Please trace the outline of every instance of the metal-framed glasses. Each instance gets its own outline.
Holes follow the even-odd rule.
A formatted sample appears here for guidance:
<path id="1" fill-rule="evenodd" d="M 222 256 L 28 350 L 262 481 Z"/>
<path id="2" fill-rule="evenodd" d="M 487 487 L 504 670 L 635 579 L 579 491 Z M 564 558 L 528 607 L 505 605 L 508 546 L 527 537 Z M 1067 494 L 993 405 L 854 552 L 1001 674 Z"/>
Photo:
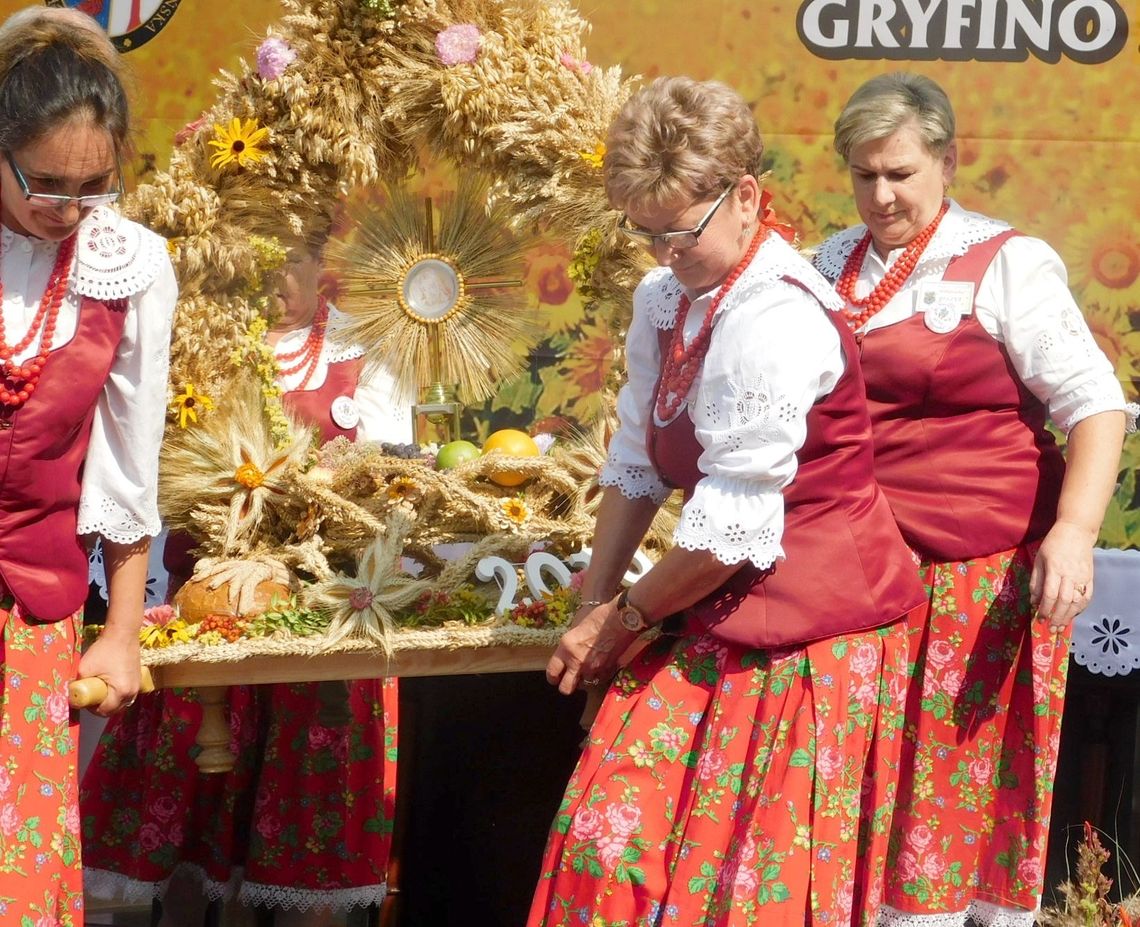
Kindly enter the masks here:
<path id="1" fill-rule="evenodd" d="M 649 250 L 653 250 L 659 242 L 674 250 L 686 250 L 696 247 L 699 243 L 700 237 L 721 205 L 736 185 L 734 183 L 723 191 L 697 225 L 691 229 L 672 231 L 656 234 L 631 226 L 627 216 L 623 216 L 617 229 L 620 233 Z"/>
<path id="2" fill-rule="evenodd" d="M 103 193 L 77 196 L 32 192 L 24 175 L 15 162 L 10 151 L 5 151 L 6 160 L 20 188 L 25 200 L 35 205 L 52 209 L 60 213 L 73 203 L 81 210 L 86 210 L 115 203 L 123 193 L 121 172 L 117 169 L 119 180 L 117 189 Z"/>

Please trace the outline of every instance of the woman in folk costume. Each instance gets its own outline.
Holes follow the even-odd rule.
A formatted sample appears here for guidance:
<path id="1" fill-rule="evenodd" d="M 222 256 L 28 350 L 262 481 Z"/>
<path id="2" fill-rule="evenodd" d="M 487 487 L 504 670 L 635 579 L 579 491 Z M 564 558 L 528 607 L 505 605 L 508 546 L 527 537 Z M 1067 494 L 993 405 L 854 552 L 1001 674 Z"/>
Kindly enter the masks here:
<path id="1" fill-rule="evenodd" d="M 397 693 L 395 679 L 264 686 L 232 686 L 228 698 L 231 740 L 239 749 L 234 771 L 224 775 L 200 775 L 192 760 L 202 710 L 194 694 L 166 691 L 149 696 L 107 729 L 84 780 L 82 798 L 88 892 L 99 898 L 165 899 L 162 924 L 200 925 L 205 901 L 236 896 L 243 905 L 274 909 L 278 926 L 328 924 L 335 912 L 383 901 L 394 811 Z M 410 406 L 399 400 L 394 380 L 383 367 L 365 373 L 363 350 L 341 334 L 346 318 L 319 293 L 320 249 L 315 247 L 291 256 L 277 292 L 279 312 L 267 336 L 276 353 L 285 408 L 298 419 L 318 426 L 321 439 L 396 440 L 411 433 Z M 168 546 L 166 560 L 174 588 L 187 579 L 193 565 L 185 544 Z M 167 899 L 168 882 L 179 874 Z"/>
<path id="2" fill-rule="evenodd" d="M 864 223 L 828 239 L 814 258 L 845 302 L 840 316 L 859 339 L 875 441 L 875 472 L 908 543 L 921 558 L 930 607 L 911 630 L 913 672 L 899 795 L 893 828 L 883 923 L 914 926 L 976 924 L 1030 927 L 1040 902 L 1067 664 L 1069 624 L 1089 601 L 1093 582 L 1092 548 L 1114 486 L 1126 417 L 1122 390 L 1067 289 L 1065 268 L 1052 248 L 993 219 L 966 211 L 945 196 L 956 167 L 954 112 L 943 90 L 926 77 L 897 72 L 872 79 L 856 91 L 836 122 L 835 147 L 849 166 L 856 206 Z M 1067 465 L 1045 425 L 1048 416 L 1068 435 Z"/>
<path id="3" fill-rule="evenodd" d="M 83 924 L 76 744 L 77 726 L 68 709 L 67 682 L 78 674 L 104 677 L 109 692 L 96 711 L 109 716 L 132 702 L 139 687 L 139 639 L 150 537 L 158 533 L 157 468 L 164 423 L 171 323 L 177 290 L 165 244 L 159 237 L 114 213 L 129 133 L 129 112 L 118 54 L 91 18 L 75 11 L 34 8 L 15 13 L 0 28 L 0 366 L 0 817 L 0 920 L 9 924 Z M 80 659 L 77 636 L 87 589 L 86 554 L 79 535 L 101 535 L 106 552 L 110 604 L 104 631 Z"/>
<path id="4" fill-rule="evenodd" d="M 611 682 L 550 836 L 530 925 L 852 925 L 872 921 L 881 887 L 906 670 L 905 613 L 923 602 L 911 558 L 873 479 L 870 431 L 853 338 L 837 321 L 835 293 L 786 240 L 770 215 L 759 181 L 763 144 L 746 102 L 722 83 L 660 78 L 630 99 L 610 129 L 604 171 L 609 202 L 626 213 L 621 229 L 649 249 L 659 265 L 637 287 L 627 342 L 628 380 L 618 400 L 620 423 L 600 479 L 605 487 L 579 612 L 548 665 L 547 677 L 565 693 L 606 682 L 639 632 L 659 627 L 664 631 Z M 685 501 L 673 548 L 629 590 L 618 587 L 657 508 L 673 487 L 684 489 Z"/>

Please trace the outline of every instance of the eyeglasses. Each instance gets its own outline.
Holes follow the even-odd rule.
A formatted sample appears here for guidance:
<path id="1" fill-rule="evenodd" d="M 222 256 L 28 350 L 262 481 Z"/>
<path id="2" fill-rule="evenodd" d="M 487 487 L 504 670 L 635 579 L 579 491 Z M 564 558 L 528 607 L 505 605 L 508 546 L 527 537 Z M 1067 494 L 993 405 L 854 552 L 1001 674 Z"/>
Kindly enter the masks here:
<path id="1" fill-rule="evenodd" d="M 737 185 L 733 184 L 723 191 L 706 214 L 693 229 L 673 231 L 655 234 L 630 226 L 628 217 L 624 215 L 618 227 L 618 231 L 630 239 L 640 244 L 648 250 L 653 250 L 658 242 L 662 243 L 674 250 L 686 250 L 696 247 L 699 243 L 700 237 L 727 196 Z"/>
<path id="2" fill-rule="evenodd" d="M 81 211 L 115 203 L 123 193 L 121 170 L 119 174 L 119 184 L 118 189 L 104 193 L 78 196 L 32 192 L 25 177 L 15 162 L 10 151 L 5 151 L 5 158 L 21 190 L 25 200 L 36 205 L 62 212 L 74 202 Z"/>

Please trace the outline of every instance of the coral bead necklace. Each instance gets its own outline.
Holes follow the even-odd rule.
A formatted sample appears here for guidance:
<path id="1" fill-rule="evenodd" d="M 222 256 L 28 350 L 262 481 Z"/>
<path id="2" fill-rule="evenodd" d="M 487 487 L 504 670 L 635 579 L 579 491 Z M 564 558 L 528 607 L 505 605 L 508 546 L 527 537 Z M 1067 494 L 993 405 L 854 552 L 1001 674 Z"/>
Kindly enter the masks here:
<path id="1" fill-rule="evenodd" d="M 76 243 L 76 234 L 72 234 L 60 244 L 48 282 L 35 315 L 24 337 L 15 345 L 9 345 L 3 314 L 0 310 L 0 405 L 12 410 L 21 407 L 34 392 L 51 349 L 61 304 L 67 293 Z M 14 359 L 34 342 L 39 334 L 39 350 L 35 357 L 23 363 L 16 363 Z M 3 301 L 3 282 L 0 278 L 0 306 Z"/>
<path id="2" fill-rule="evenodd" d="M 278 354 L 276 358 L 279 366 L 279 377 L 284 379 L 305 371 L 303 378 L 295 389 L 300 392 L 306 388 L 317 367 L 324 343 L 328 317 L 328 304 L 325 296 L 318 296 L 318 307 L 312 321 L 309 333 L 301 348 L 294 352 Z"/>
<path id="3" fill-rule="evenodd" d="M 748 267 L 770 230 L 768 226 L 762 224 L 753 238 L 743 258 L 727 277 L 708 307 L 700 329 L 687 347 L 684 343 L 684 329 L 691 302 L 687 294 L 682 294 L 678 307 L 669 347 L 663 360 L 662 372 L 657 391 L 655 412 L 659 421 L 666 422 L 671 420 L 685 401 L 709 347 L 714 319 L 722 300 L 742 273 Z"/>
<path id="4" fill-rule="evenodd" d="M 907 246 L 885 275 L 866 297 L 861 299 L 854 296 L 855 285 L 872 240 L 870 230 L 865 234 L 847 260 L 836 285 L 836 290 L 849 306 L 855 306 L 859 311 L 843 308 L 842 313 L 850 329 L 856 330 L 888 304 L 909 278 L 947 211 L 950 203 L 945 200 L 936 216 Z"/>

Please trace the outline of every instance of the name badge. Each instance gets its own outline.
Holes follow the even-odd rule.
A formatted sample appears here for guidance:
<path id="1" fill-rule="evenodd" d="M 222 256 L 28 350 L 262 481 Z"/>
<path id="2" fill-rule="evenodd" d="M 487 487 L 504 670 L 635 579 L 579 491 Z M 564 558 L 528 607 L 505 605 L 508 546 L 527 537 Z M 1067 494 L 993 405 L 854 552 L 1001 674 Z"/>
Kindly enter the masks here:
<path id="1" fill-rule="evenodd" d="M 357 405 L 352 397 L 342 395 L 333 400 L 330 409 L 331 418 L 338 427 L 345 430 L 351 430 L 358 425 L 360 418 L 360 413 Z"/>
<path id="2" fill-rule="evenodd" d="M 923 281 L 917 288 L 917 310 L 923 313 L 925 326 L 934 333 L 945 334 L 955 330 L 962 318 L 971 314 L 974 301 L 974 283 L 966 281 Z"/>

